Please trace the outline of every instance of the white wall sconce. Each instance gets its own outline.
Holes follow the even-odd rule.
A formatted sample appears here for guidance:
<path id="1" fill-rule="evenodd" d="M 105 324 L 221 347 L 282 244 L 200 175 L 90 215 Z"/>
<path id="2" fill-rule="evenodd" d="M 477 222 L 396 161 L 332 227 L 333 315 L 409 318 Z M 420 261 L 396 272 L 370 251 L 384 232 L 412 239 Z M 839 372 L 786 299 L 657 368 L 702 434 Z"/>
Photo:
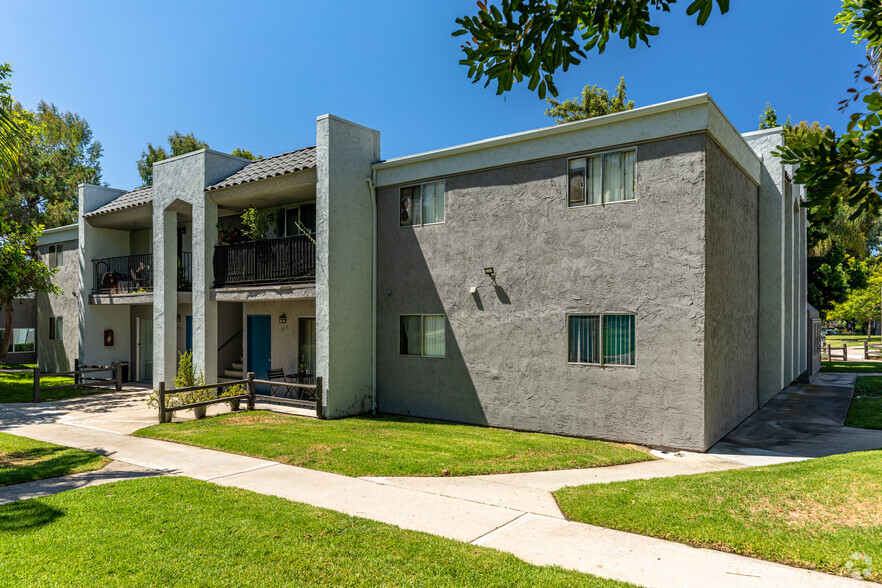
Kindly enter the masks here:
<path id="1" fill-rule="evenodd" d="M 495 271 L 493 267 L 485 267 L 484 269 L 485 273 L 491 280 L 495 281 L 496 279 L 496 275 Z"/>
<path id="2" fill-rule="evenodd" d="M 286 324 L 286 320 L 287 320 L 286 314 L 283 314 L 279 315 L 279 323 L 282 324 Z"/>

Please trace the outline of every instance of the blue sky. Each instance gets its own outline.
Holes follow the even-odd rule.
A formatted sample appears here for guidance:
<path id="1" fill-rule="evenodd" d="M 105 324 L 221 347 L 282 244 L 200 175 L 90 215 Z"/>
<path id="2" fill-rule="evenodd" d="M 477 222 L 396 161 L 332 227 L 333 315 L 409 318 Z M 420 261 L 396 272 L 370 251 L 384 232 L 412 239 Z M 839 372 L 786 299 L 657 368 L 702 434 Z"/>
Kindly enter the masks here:
<path id="1" fill-rule="evenodd" d="M 4 1 L 0 35 L 0 60 L 13 64 L 13 96 L 31 109 L 41 98 L 86 117 L 105 149 L 102 161 L 104 181 L 117 188 L 133 188 L 140 183 L 135 163 L 147 142 L 160 143 L 175 129 L 196 134 L 213 148 L 228 152 L 240 146 L 267 156 L 315 143 L 315 117 L 328 112 L 380 130 L 385 159 L 549 125 L 544 103 L 522 85 L 503 97 L 466 79 L 466 68 L 458 64 L 460 38 L 451 37 L 456 17 L 475 12 L 474 0 L 414 1 L 164 2 Z M 841 131 L 847 118 L 835 109 L 853 82 L 852 72 L 864 53 L 832 23 L 841 3 L 834 0 L 734 0 L 728 15 L 714 14 L 704 28 L 684 13 L 689 1 L 683 0 L 668 14 L 659 14 L 661 33 L 650 46 L 630 50 L 625 43 L 613 39 L 603 55 L 591 54 L 583 64 L 555 77 L 562 97 L 574 96 L 588 83 L 612 89 L 624 74 L 629 96 L 641 106 L 708 91 L 741 132 L 755 130 L 766 101 L 772 102 L 782 120 L 788 113 L 796 120 L 818 120 Z"/>

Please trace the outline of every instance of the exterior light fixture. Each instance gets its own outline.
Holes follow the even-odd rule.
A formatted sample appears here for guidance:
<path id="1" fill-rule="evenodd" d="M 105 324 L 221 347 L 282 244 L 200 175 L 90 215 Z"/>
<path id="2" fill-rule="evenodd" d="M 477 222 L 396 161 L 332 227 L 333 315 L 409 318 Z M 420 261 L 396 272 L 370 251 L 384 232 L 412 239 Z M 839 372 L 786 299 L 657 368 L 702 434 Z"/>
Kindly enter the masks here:
<path id="1" fill-rule="evenodd" d="M 181 321 L 181 315 L 179 314 L 177 314 L 177 322 L 180 323 Z"/>
<path id="2" fill-rule="evenodd" d="M 281 314 L 279 317 L 279 323 L 282 324 L 286 324 L 286 320 L 287 320 L 286 314 Z"/>
<path id="3" fill-rule="evenodd" d="M 484 269 L 485 273 L 491 280 L 495 281 L 496 279 L 496 275 L 493 267 L 485 267 Z"/>

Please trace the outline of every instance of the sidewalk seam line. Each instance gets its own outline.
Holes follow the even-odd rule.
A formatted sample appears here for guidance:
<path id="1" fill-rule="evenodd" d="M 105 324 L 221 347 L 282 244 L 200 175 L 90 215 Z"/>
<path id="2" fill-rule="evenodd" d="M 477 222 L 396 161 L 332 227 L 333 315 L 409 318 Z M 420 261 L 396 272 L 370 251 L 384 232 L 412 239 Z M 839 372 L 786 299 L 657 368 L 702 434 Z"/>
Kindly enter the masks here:
<path id="1" fill-rule="evenodd" d="M 529 514 L 534 514 L 532 513 L 522 512 L 520 515 L 509 521 L 492 529 L 470 541 L 468 543 L 474 545 L 478 541 L 514 523 Z M 535 516 L 541 516 L 540 514 Z"/>
<path id="2" fill-rule="evenodd" d="M 268 464 L 263 464 L 242 470 L 237 471 L 219 475 L 211 478 L 202 478 L 203 481 L 209 482 L 223 478 L 251 472 L 275 466 L 284 465 L 277 463 L 266 463 Z"/>

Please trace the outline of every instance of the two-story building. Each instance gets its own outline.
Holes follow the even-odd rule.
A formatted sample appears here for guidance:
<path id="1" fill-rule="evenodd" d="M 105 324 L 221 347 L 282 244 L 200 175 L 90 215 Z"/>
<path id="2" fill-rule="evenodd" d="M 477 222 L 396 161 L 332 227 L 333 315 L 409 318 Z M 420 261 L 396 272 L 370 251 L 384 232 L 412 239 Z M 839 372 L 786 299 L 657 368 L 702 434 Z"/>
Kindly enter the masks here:
<path id="1" fill-rule="evenodd" d="M 253 162 L 206 149 L 156 163 L 153 186 L 129 191 L 82 185 L 78 230 L 77 355 L 85 364 L 130 361 L 132 379 L 157 382 L 173 380 L 178 352 L 191 348 L 197 367 L 210 382 L 252 371 L 261 379 L 271 367 L 323 377 L 323 414 L 333 418 L 376 411 L 703 451 L 806 370 L 805 214 L 786 168 L 770 154 L 783 138 L 780 129 L 740 135 L 707 94 L 610 115 L 390 160 L 381 160 L 379 132 L 329 115 L 318 117 L 315 145 Z M 243 210 L 272 210 L 277 222 L 265 239 L 236 241 Z"/>

